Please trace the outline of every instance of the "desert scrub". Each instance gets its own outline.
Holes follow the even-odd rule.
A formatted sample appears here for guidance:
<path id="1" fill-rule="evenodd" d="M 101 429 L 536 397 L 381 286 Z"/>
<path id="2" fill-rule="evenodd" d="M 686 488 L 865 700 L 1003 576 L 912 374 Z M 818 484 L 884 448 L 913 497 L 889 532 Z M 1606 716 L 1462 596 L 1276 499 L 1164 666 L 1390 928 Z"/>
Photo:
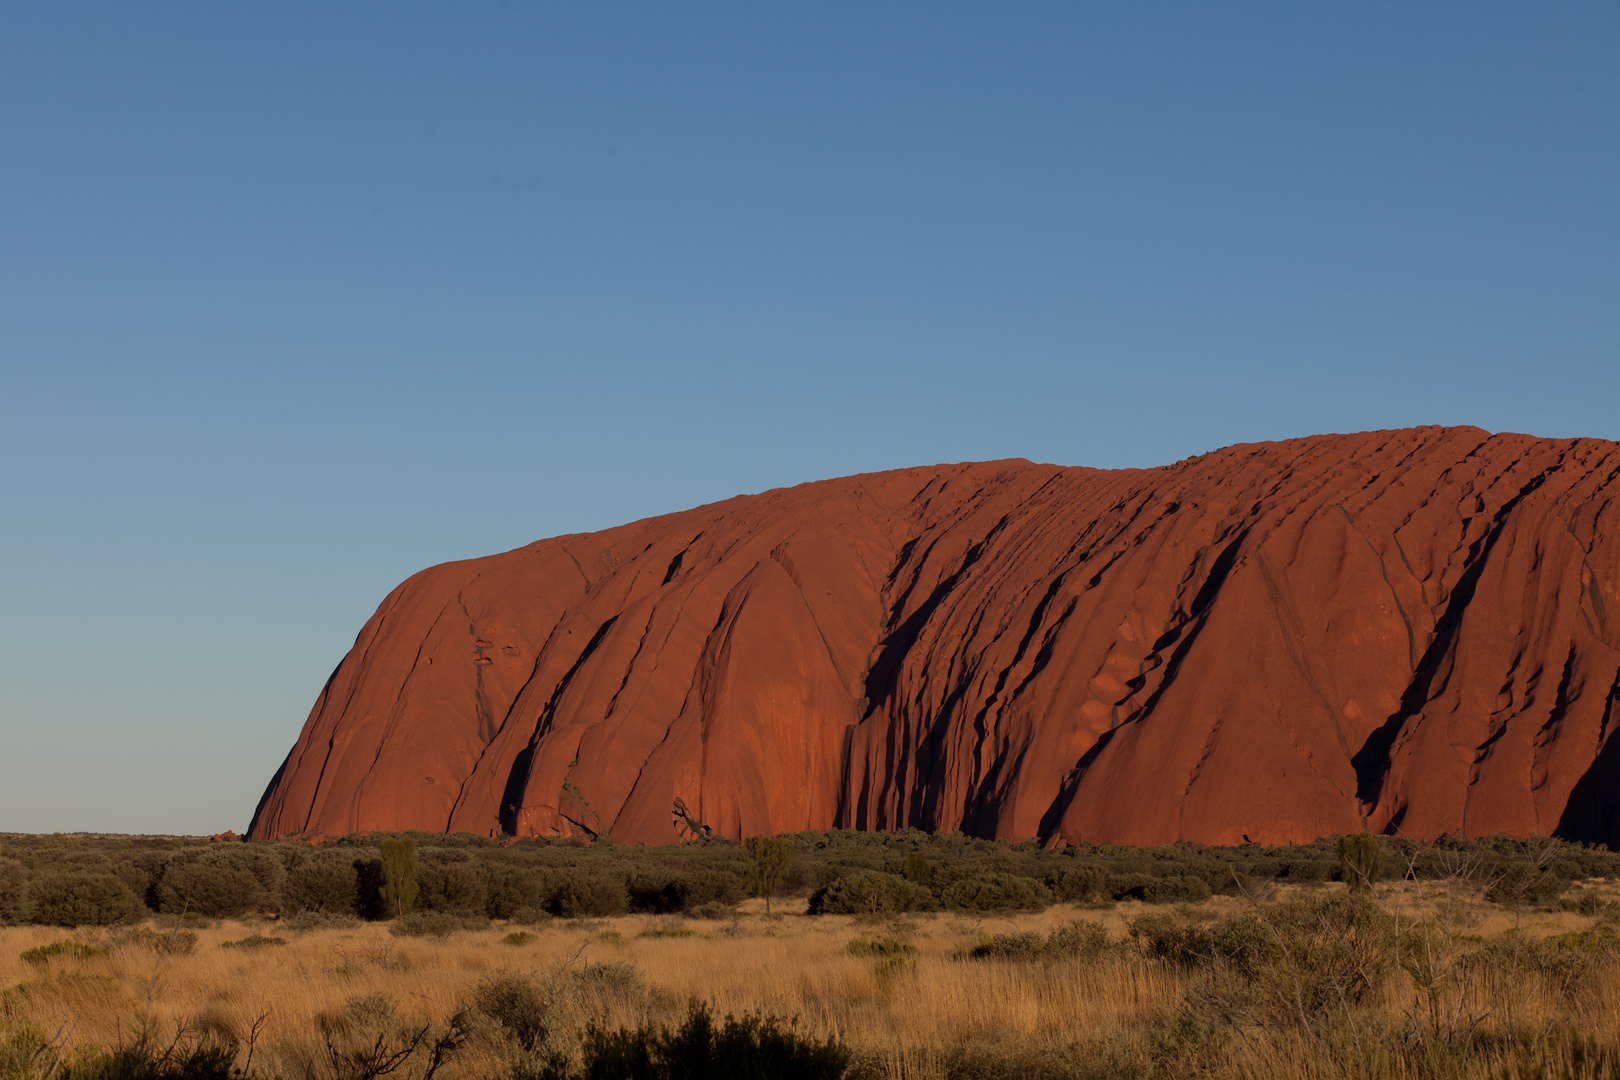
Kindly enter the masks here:
<path id="1" fill-rule="evenodd" d="M 427 911 L 408 914 L 389 922 L 389 934 L 400 937 L 423 937 L 446 938 L 459 931 L 488 929 L 489 919 L 480 917 L 459 916 L 437 911 Z"/>
<path id="2" fill-rule="evenodd" d="M 848 941 L 844 951 L 853 956 L 887 959 L 905 958 L 915 956 L 919 951 L 917 946 L 909 942 L 893 937 L 861 937 Z"/>
<path id="3" fill-rule="evenodd" d="M 33 922 L 67 927 L 133 924 L 146 916 L 147 912 L 137 896 L 115 875 L 108 873 L 56 872 L 36 876 L 30 884 L 28 893 Z"/>
<path id="4" fill-rule="evenodd" d="M 857 871 L 835 879 L 812 894 L 808 903 L 809 914 L 878 914 L 932 910 L 938 907 L 938 902 L 929 890 L 898 875 L 872 871 Z"/>
<path id="5" fill-rule="evenodd" d="M 822 1042 L 797 1031 L 792 1022 L 773 1016 L 748 1015 L 739 1019 L 729 1015 L 717 1023 L 707 1005 L 694 1001 L 679 1026 L 650 1025 L 611 1032 L 592 1025 L 585 1034 L 581 1066 L 577 1072 L 552 1074 L 558 1078 L 577 1077 L 581 1080 L 682 1080 L 701 1077 L 721 1077 L 750 1080 L 834 1080 L 845 1075 L 851 1055 L 835 1038 Z"/>
<path id="6" fill-rule="evenodd" d="M 200 937 L 196 931 L 175 929 L 168 932 L 160 932 L 144 926 L 138 926 L 114 935 L 111 940 L 117 945 L 143 948 L 171 955 L 190 955 L 196 951 Z"/>
<path id="7" fill-rule="evenodd" d="M 227 940 L 220 943 L 220 948 L 250 951 L 283 946 L 287 945 L 287 941 L 279 937 L 254 934 L 236 941 Z"/>
<path id="8" fill-rule="evenodd" d="M 1096 922 L 1078 920 L 1055 928 L 1045 935 L 1034 931 L 1001 933 L 979 940 L 962 953 L 966 958 L 1035 961 L 1057 961 L 1100 957 L 1114 948 L 1105 927 Z"/>
<path id="9" fill-rule="evenodd" d="M 1052 894 L 1043 884 L 1026 877 L 1003 873 L 989 873 L 958 881 L 946 888 L 941 897 L 947 909 L 972 912 L 1037 911 L 1044 910 L 1052 902 Z"/>
<path id="10" fill-rule="evenodd" d="M 67 940 L 63 940 L 26 950 L 19 955 L 26 964 L 42 967 L 46 966 L 54 959 L 84 960 L 107 956 L 110 951 L 107 947 Z"/>

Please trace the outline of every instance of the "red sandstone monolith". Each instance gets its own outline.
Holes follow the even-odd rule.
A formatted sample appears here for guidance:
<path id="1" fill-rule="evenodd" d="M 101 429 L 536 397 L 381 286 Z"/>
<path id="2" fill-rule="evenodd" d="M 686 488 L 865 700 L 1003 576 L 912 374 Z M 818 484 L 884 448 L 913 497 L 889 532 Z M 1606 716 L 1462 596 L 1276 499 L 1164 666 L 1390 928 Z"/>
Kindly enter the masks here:
<path id="1" fill-rule="evenodd" d="M 1235 446 L 1158 469 L 1106 471 L 1008 461 L 918 468 L 801 485 L 422 571 L 385 599 L 327 685 L 253 818 L 252 837 L 410 829 L 671 843 L 705 828 L 731 837 L 827 827 L 956 829 L 991 838 L 1129 842 L 1295 842 L 1364 828 L 1416 836 L 1508 832 L 1620 841 L 1620 737 L 1620 445 L 1598 440 L 1551 440 L 1457 428 L 1423 428 Z"/>

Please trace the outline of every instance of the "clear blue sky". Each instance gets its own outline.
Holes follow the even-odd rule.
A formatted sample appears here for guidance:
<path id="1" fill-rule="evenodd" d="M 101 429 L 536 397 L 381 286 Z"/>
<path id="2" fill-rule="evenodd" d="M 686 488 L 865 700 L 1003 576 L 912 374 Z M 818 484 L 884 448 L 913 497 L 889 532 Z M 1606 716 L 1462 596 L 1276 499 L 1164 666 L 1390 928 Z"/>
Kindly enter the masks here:
<path id="1" fill-rule="evenodd" d="M 328 674 L 387 590 L 420 567 L 802 481 L 921 463 L 1009 457 L 1098 466 L 1153 466 L 1235 442 L 1428 423 L 1620 439 L 1620 7 L 1612 3 L 969 4 L 12 4 L 0 5 L 0 830 L 212 831 L 243 827 Z"/>

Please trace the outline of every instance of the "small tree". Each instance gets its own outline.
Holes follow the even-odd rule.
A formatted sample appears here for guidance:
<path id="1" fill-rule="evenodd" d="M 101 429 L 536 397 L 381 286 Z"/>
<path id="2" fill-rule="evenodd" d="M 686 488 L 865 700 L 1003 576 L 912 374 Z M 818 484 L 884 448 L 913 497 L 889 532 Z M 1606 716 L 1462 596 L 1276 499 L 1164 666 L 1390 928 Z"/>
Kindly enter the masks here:
<path id="1" fill-rule="evenodd" d="M 744 842 L 745 870 L 751 890 L 765 899 L 767 916 L 771 913 L 771 900 L 780 889 L 792 864 L 794 851 L 779 837 L 756 836 L 747 838 Z"/>
<path id="2" fill-rule="evenodd" d="M 416 876 L 418 866 L 415 852 L 414 841 L 409 838 L 388 838 L 381 843 L 382 866 L 384 881 L 381 892 L 383 899 L 393 905 L 396 916 L 400 917 L 413 911 L 419 891 Z"/>
<path id="3" fill-rule="evenodd" d="M 919 851 L 912 851 L 907 857 L 905 862 L 904 873 L 905 878 L 912 883 L 926 888 L 930 885 L 932 870 L 931 865 L 925 856 Z"/>
<path id="4" fill-rule="evenodd" d="M 1340 836 L 1337 846 L 1340 863 L 1340 875 L 1353 893 L 1369 891 L 1382 874 L 1385 863 L 1384 853 L 1377 841 L 1369 832 Z"/>

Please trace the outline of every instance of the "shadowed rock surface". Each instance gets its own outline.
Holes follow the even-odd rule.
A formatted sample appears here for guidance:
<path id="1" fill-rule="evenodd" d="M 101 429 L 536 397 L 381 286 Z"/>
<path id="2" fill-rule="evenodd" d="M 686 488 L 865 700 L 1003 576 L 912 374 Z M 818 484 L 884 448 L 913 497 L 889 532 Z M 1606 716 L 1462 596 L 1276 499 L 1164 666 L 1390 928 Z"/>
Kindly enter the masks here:
<path id="1" fill-rule="evenodd" d="M 1532 833 L 1620 841 L 1620 744 L 1612 730 L 1620 688 L 1620 445 L 1598 440 L 1551 440 L 1462 428 L 1423 428 L 1235 446 L 1158 469 L 1108 471 L 1007 461 L 917 468 L 801 485 L 422 571 L 389 594 L 321 693 L 297 743 L 265 793 L 250 828 L 254 837 L 405 829 L 673 842 L 705 827 L 731 837 L 829 827 L 958 829 L 985 837 L 1160 843 L 1297 842 L 1363 828 L 1414 835 Z"/>

